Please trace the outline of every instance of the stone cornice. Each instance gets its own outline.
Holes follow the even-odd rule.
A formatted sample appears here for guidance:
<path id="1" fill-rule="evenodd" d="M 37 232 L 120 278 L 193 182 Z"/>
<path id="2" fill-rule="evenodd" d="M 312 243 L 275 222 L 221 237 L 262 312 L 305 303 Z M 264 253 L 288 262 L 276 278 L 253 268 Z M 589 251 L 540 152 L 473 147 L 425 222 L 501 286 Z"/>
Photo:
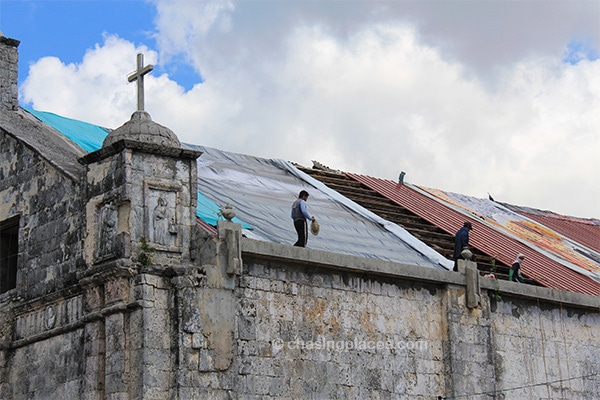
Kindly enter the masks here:
<path id="1" fill-rule="evenodd" d="M 84 165 L 90 164 L 111 156 L 120 152 L 126 149 L 130 149 L 136 152 L 150 154 L 159 155 L 169 157 L 194 160 L 198 158 L 202 153 L 201 151 L 172 147 L 168 147 L 155 144 L 126 139 L 122 139 L 96 151 L 79 158 L 79 162 Z"/>

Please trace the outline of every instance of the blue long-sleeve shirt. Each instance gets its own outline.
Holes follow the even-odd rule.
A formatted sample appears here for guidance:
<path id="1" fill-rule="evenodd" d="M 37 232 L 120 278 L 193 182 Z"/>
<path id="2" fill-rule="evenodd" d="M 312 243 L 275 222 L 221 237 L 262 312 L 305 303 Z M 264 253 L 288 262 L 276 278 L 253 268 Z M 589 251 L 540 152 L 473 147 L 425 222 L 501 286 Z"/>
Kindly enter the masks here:
<path id="1" fill-rule="evenodd" d="M 469 245 L 469 230 L 465 227 L 461 227 L 455 236 L 455 242 L 454 253 L 453 255 L 455 260 L 460 258 L 463 248 Z"/>
<path id="2" fill-rule="evenodd" d="M 306 206 L 306 202 L 302 199 L 301 200 L 300 198 L 295 200 L 292 206 L 291 216 L 294 221 L 305 219 L 310 220 L 312 220 L 312 216 L 307 212 Z"/>

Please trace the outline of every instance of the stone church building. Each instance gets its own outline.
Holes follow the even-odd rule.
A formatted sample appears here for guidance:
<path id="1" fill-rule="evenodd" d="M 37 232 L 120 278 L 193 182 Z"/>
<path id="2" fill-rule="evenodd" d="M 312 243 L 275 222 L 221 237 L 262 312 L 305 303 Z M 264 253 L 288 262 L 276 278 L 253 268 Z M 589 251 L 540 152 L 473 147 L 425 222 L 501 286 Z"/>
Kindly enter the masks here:
<path id="1" fill-rule="evenodd" d="M 19 106 L 17 81 L 18 40 L 0 37 L 0 399 L 162 399 L 570 399 L 600 399 L 600 302 L 597 296 L 481 278 L 470 261 L 462 261 L 459 273 L 409 262 L 395 262 L 248 238 L 227 207 L 215 230 L 206 229 L 197 220 L 198 189 L 197 176 L 204 152 L 181 144 L 173 131 L 153 121 L 143 106 L 143 77 L 149 70 L 138 57 L 138 71 L 129 78 L 138 84 L 138 109 L 121 127 L 109 132 L 98 150 L 87 152 Z M 402 250 L 416 260 L 426 259 L 414 250 Z"/>

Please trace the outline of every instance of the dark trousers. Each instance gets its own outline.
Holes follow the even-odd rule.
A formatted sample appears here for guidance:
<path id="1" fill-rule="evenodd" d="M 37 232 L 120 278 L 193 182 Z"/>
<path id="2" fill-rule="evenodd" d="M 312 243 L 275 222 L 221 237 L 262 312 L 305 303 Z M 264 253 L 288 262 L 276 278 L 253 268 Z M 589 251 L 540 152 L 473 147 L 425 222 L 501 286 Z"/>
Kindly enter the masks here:
<path id="1" fill-rule="evenodd" d="M 294 226 L 296 231 L 298 235 L 298 239 L 294 246 L 301 247 L 305 247 L 307 243 L 308 235 L 308 226 L 305 218 L 301 220 L 295 220 L 294 222 Z"/>
<path id="2" fill-rule="evenodd" d="M 458 272 L 458 260 L 463 258 L 460 257 L 458 258 L 454 258 L 454 263 L 453 270 L 454 272 Z"/>

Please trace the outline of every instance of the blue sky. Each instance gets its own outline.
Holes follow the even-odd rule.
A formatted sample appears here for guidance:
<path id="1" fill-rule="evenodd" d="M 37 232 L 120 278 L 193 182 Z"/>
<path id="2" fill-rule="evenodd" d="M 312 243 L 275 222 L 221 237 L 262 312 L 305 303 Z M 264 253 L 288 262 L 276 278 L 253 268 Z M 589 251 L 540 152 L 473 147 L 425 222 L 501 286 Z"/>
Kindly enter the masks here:
<path id="1" fill-rule="evenodd" d="M 280 158 L 310 166 L 313 159 L 336 169 L 396 180 L 400 171 L 407 171 L 406 182 L 481 197 L 490 192 L 496 200 L 578 216 L 600 218 L 600 114 L 600 1 L 478 1 L 462 0 L 398 1 L 334 0 L 330 1 L 188 0 L 59 1 L 0 0 L 0 32 L 19 41 L 19 100 L 22 105 L 111 128 L 121 126 L 136 108 L 135 89 L 125 78 L 135 67 L 136 52 L 144 52 L 146 62 L 156 66 L 146 78 L 146 109 L 156 121 L 174 130 L 182 141 L 269 158 Z"/>
<path id="2" fill-rule="evenodd" d="M 573 38 L 570 42 L 567 47 L 563 60 L 568 63 L 572 64 L 576 64 L 583 60 L 593 61 L 598 60 L 599 56 L 599 50 L 593 46 L 587 38 L 581 39 L 577 39 Z M 599 31 L 600 29 L 600 15 L 599 17 Z"/>
<path id="3" fill-rule="evenodd" d="M 45 56 L 56 56 L 66 63 L 76 63 L 80 61 L 86 49 L 91 48 L 97 43 L 102 43 L 104 33 L 114 33 L 135 43 L 144 43 L 155 47 L 156 43 L 153 37 L 154 29 L 153 21 L 157 11 L 151 3 L 141 0 L 104 0 L 100 1 L 86 0 L 70 0 L 66 1 L 54 0 L 33 1 L 23 0 L 0 0 L 0 29 L 5 35 L 22 41 L 19 50 L 21 62 L 19 69 L 19 79 L 22 83 L 27 75 L 29 62 L 33 62 Z M 201 81 L 199 74 L 187 65 L 180 63 L 173 63 L 166 72 L 162 65 L 157 65 L 157 73 L 168 72 L 172 78 L 188 89 L 194 84 Z"/>

